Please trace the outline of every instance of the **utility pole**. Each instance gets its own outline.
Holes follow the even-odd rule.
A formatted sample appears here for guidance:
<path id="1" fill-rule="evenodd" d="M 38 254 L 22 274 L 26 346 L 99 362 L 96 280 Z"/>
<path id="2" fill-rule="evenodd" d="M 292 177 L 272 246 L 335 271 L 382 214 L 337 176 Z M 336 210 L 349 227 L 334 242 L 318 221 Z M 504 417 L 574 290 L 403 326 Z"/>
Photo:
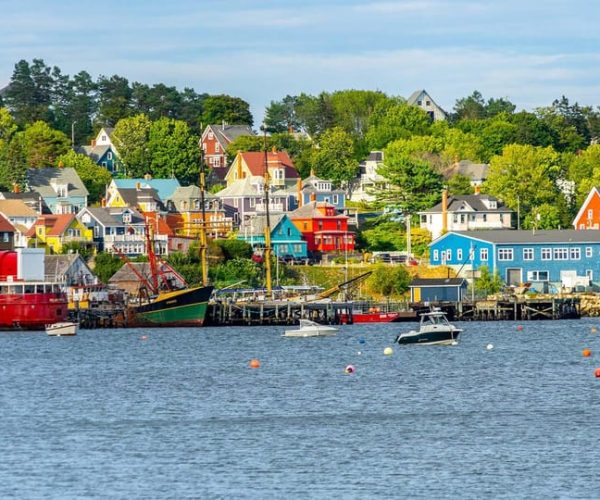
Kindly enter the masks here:
<path id="1" fill-rule="evenodd" d="M 409 263 L 411 258 L 412 249 L 411 248 L 411 216 L 410 214 L 406 214 L 406 221 L 407 243 L 407 258 L 406 262 L 408 266 Z"/>

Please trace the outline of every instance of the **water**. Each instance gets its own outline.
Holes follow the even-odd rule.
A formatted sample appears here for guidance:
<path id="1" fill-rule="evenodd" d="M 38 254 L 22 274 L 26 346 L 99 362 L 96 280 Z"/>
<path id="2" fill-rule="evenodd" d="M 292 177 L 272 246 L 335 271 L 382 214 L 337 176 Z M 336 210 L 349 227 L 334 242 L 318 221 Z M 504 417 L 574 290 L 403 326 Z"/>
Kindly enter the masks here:
<path id="1" fill-rule="evenodd" d="M 343 327 L 336 338 L 282 339 L 283 328 L 220 328 L 165 330 L 83 330 L 74 338 L 50 338 L 42 333 L 0 333 L 0 439 L 0 498 L 340 498 L 600 498 L 600 380 L 593 375 L 600 362 L 600 333 L 590 332 L 600 321 L 523 322 L 524 331 L 517 331 L 517 323 L 462 323 L 465 332 L 458 347 L 395 346 L 393 356 L 382 355 L 398 331 L 414 325 L 358 325 Z M 247 365 L 252 358 L 261 359 L 262 368 L 252 370 Z M 343 373 L 349 363 L 357 367 L 354 375 Z M 581 350 L 591 348 L 592 358 L 582 358 Z"/>

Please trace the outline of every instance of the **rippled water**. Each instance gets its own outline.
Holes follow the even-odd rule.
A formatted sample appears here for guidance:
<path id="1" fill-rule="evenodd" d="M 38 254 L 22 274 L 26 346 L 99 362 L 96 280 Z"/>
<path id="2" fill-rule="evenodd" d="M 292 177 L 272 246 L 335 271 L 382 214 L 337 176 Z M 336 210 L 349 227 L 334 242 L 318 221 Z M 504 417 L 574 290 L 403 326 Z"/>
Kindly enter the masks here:
<path id="1" fill-rule="evenodd" d="M 382 355 L 398 331 L 414 325 L 344 326 L 336 338 L 282 339 L 283 328 L 219 328 L 167 330 L 83 330 L 74 338 L 51 338 L 42 333 L 1 333 L 0 498 L 463 498 L 600 498 L 600 381 L 593 374 L 600 361 L 600 321 L 583 320 L 567 322 L 529 322 L 518 332 L 515 323 L 465 323 L 460 345 L 453 347 L 395 347 L 393 356 Z M 263 366 L 253 370 L 247 366 L 250 359 L 259 358 Z M 346 376 L 344 369 L 347 364 L 355 364 L 356 374 Z M 581 350 L 587 346 L 595 354 L 583 359 Z"/>

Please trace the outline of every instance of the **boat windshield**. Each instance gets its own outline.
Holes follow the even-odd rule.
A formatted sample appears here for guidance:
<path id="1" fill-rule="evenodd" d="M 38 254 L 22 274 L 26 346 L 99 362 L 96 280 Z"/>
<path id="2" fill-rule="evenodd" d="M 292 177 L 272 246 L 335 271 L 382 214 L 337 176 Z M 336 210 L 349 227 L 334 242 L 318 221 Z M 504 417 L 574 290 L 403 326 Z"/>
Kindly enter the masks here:
<path id="1" fill-rule="evenodd" d="M 424 315 L 422 318 L 422 324 L 435 325 L 449 325 L 449 324 L 446 318 L 443 314 L 433 314 L 431 315 Z"/>

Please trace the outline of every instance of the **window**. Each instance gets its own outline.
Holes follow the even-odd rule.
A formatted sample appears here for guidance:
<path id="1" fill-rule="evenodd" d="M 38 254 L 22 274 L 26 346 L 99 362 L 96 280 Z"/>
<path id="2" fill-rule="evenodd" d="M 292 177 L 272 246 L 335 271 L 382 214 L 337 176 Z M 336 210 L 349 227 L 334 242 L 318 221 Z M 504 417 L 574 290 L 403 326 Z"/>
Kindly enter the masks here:
<path id="1" fill-rule="evenodd" d="M 541 251 L 541 260 L 552 260 L 552 249 L 550 248 L 542 248 Z"/>
<path id="2" fill-rule="evenodd" d="M 480 260 L 483 261 L 488 261 L 488 250 L 487 248 L 483 248 L 481 249 L 480 250 Z"/>
<path id="3" fill-rule="evenodd" d="M 457 249 L 457 259 L 458 261 L 462 261 L 463 253 L 462 254 L 462 249 Z"/>
<path id="4" fill-rule="evenodd" d="M 108 162 L 104 161 L 102 162 L 101 162 L 103 167 L 106 168 L 107 168 L 107 163 Z"/>
<path id="5" fill-rule="evenodd" d="M 105 135 L 103 135 L 101 140 L 103 141 L 101 142 L 105 142 L 107 140 L 107 136 Z"/>
<path id="6" fill-rule="evenodd" d="M 3 241 L 4 243 L 8 243 L 10 240 L 10 234 L 8 232 L 4 232 L 3 235 Z"/>
<path id="7" fill-rule="evenodd" d="M 547 271 L 528 271 L 527 274 L 527 280 L 530 281 L 548 281 L 549 279 L 549 272 Z"/>
<path id="8" fill-rule="evenodd" d="M 431 105 L 431 101 L 430 100 L 426 100 L 426 105 L 429 106 Z"/>
<path id="9" fill-rule="evenodd" d="M 447 250 L 446 251 L 446 262 L 450 262 L 452 259 L 452 251 L 453 250 L 449 249 Z"/>
<path id="10" fill-rule="evenodd" d="M 586 247 L 586 258 L 591 258 L 593 256 L 593 252 L 592 247 Z"/>
<path id="11" fill-rule="evenodd" d="M 483 213 L 485 214 L 482 214 L 482 218 L 483 222 L 487 222 L 487 214 Z"/>
<path id="12" fill-rule="evenodd" d="M 556 260 L 568 260 L 569 256 L 568 253 L 568 249 L 565 247 L 558 247 L 553 249 L 553 259 Z"/>
<path id="13" fill-rule="evenodd" d="M 338 205 L 338 199 L 339 201 L 338 195 L 333 195 L 333 201 L 332 199 L 333 203 L 334 204 Z"/>
<path id="14" fill-rule="evenodd" d="M 220 152 L 220 145 L 217 141 L 215 144 L 215 152 L 218 153 Z"/>
<path id="15" fill-rule="evenodd" d="M 587 271 L 586 269 L 586 278 L 587 276 L 590 280 L 591 282 L 593 279 L 593 270 L 588 269 Z"/>
<path id="16" fill-rule="evenodd" d="M 498 249 L 498 260 L 501 261 L 512 261 L 514 257 L 513 249 L 511 248 L 502 248 Z"/>
<path id="17" fill-rule="evenodd" d="M 112 160 L 112 152 L 108 152 L 107 154 L 107 158 L 108 160 Z"/>
<path id="18" fill-rule="evenodd" d="M 302 245 L 300 244 L 294 244 L 293 247 L 295 253 L 297 253 L 297 254 L 302 252 Z"/>
<path id="19" fill-rule="evenodd" d="M 523 248 L 523 260 L 528 261 L 534 260 L 534 249 L 532 248 Z"/>
<path id="20" fill-rule="evenodd" d="M 592 209 L 588 209 L 587 213 L 587 217 L 588 219 L 592 219 L 593 217 L 593 211 Z"/>
<path id="21" fill-rule="evenodd" d="M 250 207 L 255 207 L 256 205 L 256 198 L 253 197 L 249 199 L 250 205 Z"/>
<path id="22" fill-rule="evenodd" d="M 308 229 L 308 224 L 307 222 L 303 222 L 303 229 L 306 230 Z"/>
<path id="23" fill-rule="evenodd" d="M 127 212 L 124 212 L 123 215 L 123 223 L 131 223 L 131 213 Z"/>
<path id="24" fill-rule="evenodd" d="M 438 250 L 434 250 L 433 253 L 433 259 L 434 261 L 438 261 L 439 259 L 439 252 Z"/>
<path id="25" fill-rule="evenodd" d="M 418 106 L 421 106 L 422 104 L 422 100 L 418 100 L 417 103 Z"/>
<path id="26" fill-rule="evenodd" d="M 576 248 L 570 248 L 570 259 L 573 260 L 580 260 L 581 258 L 581 249 L 578 247 L 574 247 Z"/>

